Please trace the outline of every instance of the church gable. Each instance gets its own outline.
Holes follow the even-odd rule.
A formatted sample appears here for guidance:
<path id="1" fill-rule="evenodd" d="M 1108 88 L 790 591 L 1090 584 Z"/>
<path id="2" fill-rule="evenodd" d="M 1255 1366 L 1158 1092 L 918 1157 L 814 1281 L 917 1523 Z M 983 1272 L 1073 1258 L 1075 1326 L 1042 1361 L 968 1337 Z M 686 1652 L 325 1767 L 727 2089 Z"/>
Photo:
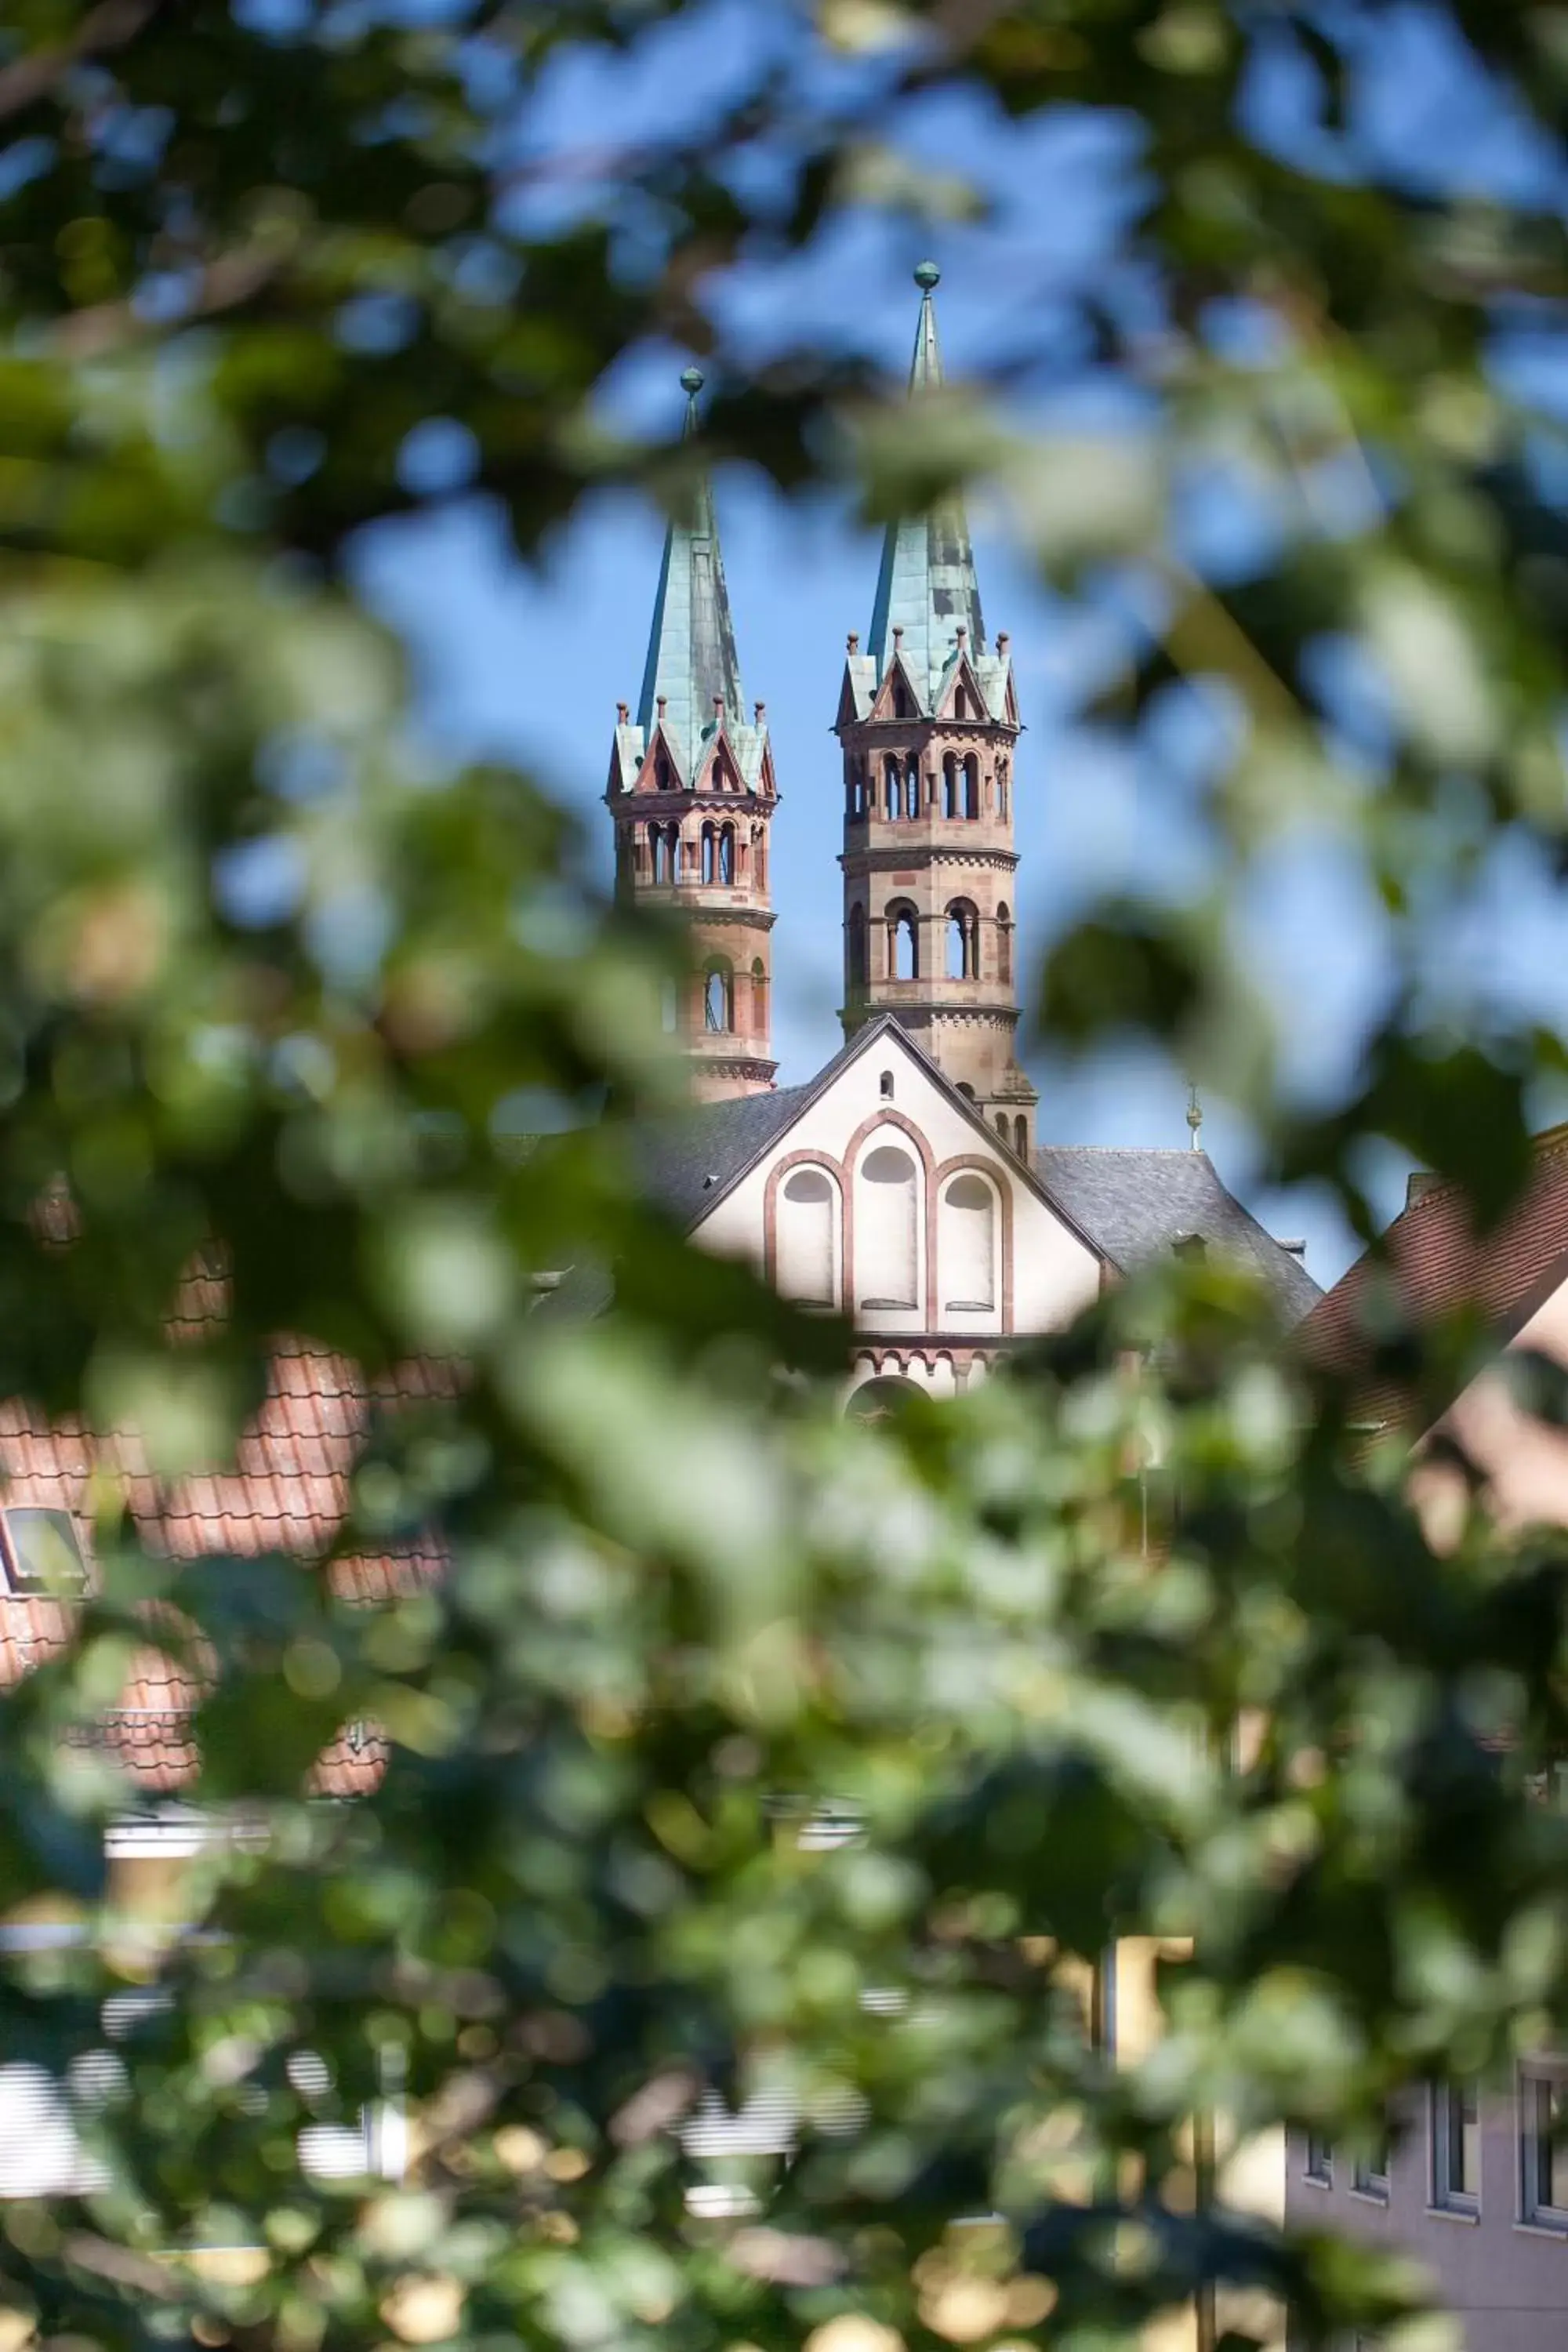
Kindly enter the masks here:
<path id="1" fill-rule="evenodd" d="M 651 734 L 636 779 L 635 790 L 643 793 L 667 793 L 680 788 L 684 780 L 679 755 L 661 716 Z"/>
<path id="2" fill-rule="evenodd" d="M 784 1295 L 807 1307 L 847 1315 L 860 1330 L 895 1335 L 960 1335 L 981 1341 L 1063 1328 L 1099 1293 L 1102 1263 L 1091 1244 L 1043 1194 L 1024 1165 L 973 1116 L 965 1101 L 916 1050 L 894 1022 L 868 1028 L 798 1101 L 754 1160 L 692 1227 L 699 1244 L 751 1260 Z"/>
<path id="3" fill-rule="evenodd" d="M 705 759 L 697 779 L 699 790 L 721 793 L 737 793 L 743 789 L 742 776 L 732 751 L 721 726 L 710 740 Z"/>
<path id="4" fill-rule="evenodd" d="M 918 682 L 900 646 L 896 646 L 894 653 L 873 701 L 870 716 L 879 721 L 909 719 L 926 716 L 925 682 Z M 901 637 L 900 630 L 894 635 Z"/>
<path id="5" fill-rule="evenodd" d="M 933 711 L 934 718 L 961 724 L 984 722 L 992 715 L 978 675 L 966 652 L 960 649 L 952 656 L 940 684 Z"/>

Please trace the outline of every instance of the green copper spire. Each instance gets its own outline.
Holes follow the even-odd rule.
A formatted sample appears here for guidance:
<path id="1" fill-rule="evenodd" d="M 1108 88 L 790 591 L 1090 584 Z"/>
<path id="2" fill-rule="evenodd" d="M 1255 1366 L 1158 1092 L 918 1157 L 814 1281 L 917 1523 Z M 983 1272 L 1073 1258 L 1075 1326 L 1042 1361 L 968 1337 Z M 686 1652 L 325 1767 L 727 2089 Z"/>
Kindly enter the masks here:
<path id="1" fill-rule="evenodd" d="M 901 630 L 901 651 L 918 688 L 929 697 L 949 659 L 958 627 L 967 628 L 969 653 L 976 658 L 984 652 L 984 621 L 963 499 L 955 495 L 934 507 L 928 516 L 890 525 L 885 541 L 870 632 L 870 647 L 879 677 L 886 674 L 895 626 Z M 939 388 L 944 380 L 932 298 L 941 272 L 933 262 L 922 261 L 913 274 L 922 297 L 910 380 L 911 400 Z"/>
<path id="2" fill-rule="evenodd" d="M 721 698 L 728 730 L 744 723 L 745 709 L 733 628 L 710 482 L 704 472 L 698 483 L 689 523 L 672 523 L 667 537 L 637 716 L 647 741 L 658 719 L 658 702 L 665 700 L 664 726 L 686 782 L 693 776 L 702 740 L 713 728 L 715 698 Z M 698 430 L 697 398 L 704 381 L 700 372 L 689 367 L 679 379 L 689 396 L 685 433 L 690 438 Z"/>

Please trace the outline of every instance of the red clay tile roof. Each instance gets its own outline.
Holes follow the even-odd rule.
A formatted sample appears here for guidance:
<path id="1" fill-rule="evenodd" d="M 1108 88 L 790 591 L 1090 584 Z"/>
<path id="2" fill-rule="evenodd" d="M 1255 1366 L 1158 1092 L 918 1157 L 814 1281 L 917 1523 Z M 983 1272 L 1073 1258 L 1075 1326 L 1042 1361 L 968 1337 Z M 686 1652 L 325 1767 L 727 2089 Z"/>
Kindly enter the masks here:
<path id="1" fill-rule="evenodd" d="M 391 1379 L 369 1384 L 353 1363 L 321 1349 L 284 1341 L 273 1351 L 264 1402 L 242 1435 L 233 1469 L 163 1485 L 153 1477 L 136 1433 L 121 1429 L 96 1439 L 78 1423 L 47 1423 L 19 1399 L 0 1402 L 0 1506 L 31 1506 L 70 1512 L 85 1550 L 91 1520 L 87 1491 L 95 1476 L 113 1482 L 146 1549 L 178 1561 L 211 1555 L 284 1554 L 307 1563 L 322 1560 L 343 1526 L 353 1463 L 374 1408 L 455 1394 L 456 1370 L 429 1363 L 408 1365 Z M 188 1717 L 198 1694 L 196 1675 L 151 1642 L 133 1662 L 119 1702 L 82 1742 L 115 1757 L 143 1795 L 167 1794 L 190 1783 L 199 1768 Z M 331 1559 L 326 1570 L 334 1592 L 352 1605 L 368 1605 L 416 1591 L 445 1573 L 446 1554 L 433 1540 Z M 0 1590 L 0 1691 L 11 1686 L 69 1641 L 73 1612 L 69 1601 Z M 384 1735 L 373 1724 L 348 1724 L 319 1760 L 310 1783 L 315 1792 L 343 1798 L 367 1793 L 379 1782 L 389 1751 Z M 194 1283 L 183 1297 L 178 1337 L 188 1336 L 185 1325 L 221 1313 L 220 1296 L 196 1296 Z"/>
<path id="2" fill-rule="evenodd" d="M 1497 1227 L 1478 1237 L 1463 1188 L 1452 1181 L 1435 1184 L 1415 1198 L 1372 1248 L 1327 1292 L 1300 1327 L 1298 1339 L 1310 1361 L 1352 1379 L 1371 1364 L 1377 1343 L 1405 1328 L 1422 1329 L 1468 1309 L 1476 1314 L 1501 1346 L 1517 1332 L 1568 1271 L 1568 1125 L 1536 1138 L 1534 1171 L 1522 1197 Z M 1368 1382 L 1357 1408 L 1367 1420 L 1384 1425 L 1407 1417 L 1412 1399 L 1397 1381 Z"/>

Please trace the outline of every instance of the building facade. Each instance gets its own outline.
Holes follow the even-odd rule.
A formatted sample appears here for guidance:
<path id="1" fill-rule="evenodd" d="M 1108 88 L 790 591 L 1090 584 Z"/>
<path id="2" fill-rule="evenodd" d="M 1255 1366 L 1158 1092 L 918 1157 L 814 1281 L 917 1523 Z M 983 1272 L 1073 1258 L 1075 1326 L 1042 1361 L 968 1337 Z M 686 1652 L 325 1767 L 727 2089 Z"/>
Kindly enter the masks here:
<path id="1" fill-rule="evenodd" d="M 1166 1251 L 1200 1242 L 1252 1266 L 1292 1320 L 1319 1296 L 1297 1252 L 1269 1237 L 1228 1191 L 1202 1150 L 1107 1151 L 1041 1140 L 1039 1097 L 1016 1055 L 1020 1017 L 1016 752 L 1023 731 L 1007 634 L 988 639 L 968 521 L 958 496 L 887 530 L 867 637 L 850 634 L 836 718 L 843 797 L 823 826 L 839 837 L 844 958 L 843 1048 L 806 1084 L 779 1089 L 767 1031 L 773 913 L 767 889 L 767 842 L 777 797 L 762 705 L 740 726 L 740 666 L 710 485 L 702 481 L 689 518 L 668 532 L 637 719 L 621 705 L 607 793 L 622 895 L 685 926 L 689 977 L 678 1013 L 698 1108 L 634 1138 L 648 1186 L 701 1245 L 750 1259 L 789 1298 L 849 1318 L 856 1329 L 853 1388 L 897 1381 L 938 1395 L 963 1391 L 1017 1339 L 1067 1327 L 1103 1283 Z M 922 263 L 910 398 L 942 396 L 933 265 Z M 700 378 L 685 376 L 691 433 Z"/>
<path id="2" fill-rule="evenodd" d="M 1405 1212 L 1305 1319 L 1299 1337 L 1310 1356 L 1353 1383 L 1358 1423 L 1410 1450 L 1409 1492 L 1434 1548 L 1445 1549 L 1479 1501 L 1502 1537 L 1568 1524 L 1568 1433 L 1530 1411 L 1527 1397 L 1508 1376 L 1507 1357 L 1523 1352 L 1568 1370 L 1568 1126 L 1536 1138 L 1531 1179 L 1515 1209 L 1480 1242 L 1461 1188 L 1415 1178 Z M 1559 2352 L 1568 2341 L 1568 2060 L 1543 2049 L 1488 2081 L 1426 2084 L 1406 2094 L 1391 2117 L 1386 2147 L 1369 2155 L 1292 2133 L 1287 2150 L 1284 2217 L 1294 2229 L 1332 2229 L 1397 2249 L 1423 2265 L 1456 2323 L 1462 2352 Z M 1421 1402 L 1376 1367 L 1380 1336 L 1457 1314 L 1476 1315 L 1490 1337 L 1491 1354 L 1456 1393 Z"/>

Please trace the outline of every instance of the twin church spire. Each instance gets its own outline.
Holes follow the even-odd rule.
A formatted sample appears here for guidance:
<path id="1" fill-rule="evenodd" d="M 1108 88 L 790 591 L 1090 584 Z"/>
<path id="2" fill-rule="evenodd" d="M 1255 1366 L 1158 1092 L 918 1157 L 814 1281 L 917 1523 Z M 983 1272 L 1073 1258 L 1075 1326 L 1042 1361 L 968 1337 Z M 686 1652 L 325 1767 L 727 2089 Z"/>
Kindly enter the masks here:
<path id="1" fill-rule="evenodd" d="M 1015 1150 L 1032 1150 L 1036 1094 L 1017 1065 L 1012 761 L 1019 725 L 1005 635 L 988 647 L 964 507 L 956 494 L 887 531 L 867 651 L 852 634 L 835 727 L 844 752 L 845 1034 L 890 1011 Z M 691 981 L 678 1015 L 701 1098 L 764 1091 L 773 1085 L 769 1022 L 772 927 L 767 840 L 777 796 L 763 707 L 745 723 L 737 653 L 710 484 L 701 479 L 687 517 L 668 533 L 637 719 L 622 705 L 607 796 L 616 831 L 618 887 L 630 898 L 667 903 L 688 926 Z M 931 263 L 915 272 L 922 296 L 910 377 L 910 398 L 931 396 L 942 383 Z M 694 430 L 700 375 L 687 372 L 688 432 Z"/>
<path id="2" fill-rule="evenodd" d="M 774 921 L 769 888 L 769 827 L 778 798 L 763 703 L 747 717 L 710 485 L 705 473 L 699 476 L 687 515 L 668 530 L 637 714 L 620 704 L 606 797 L 616 829 L 617 891 L 626 898 L 662 908 L 685 926 L 688 972 L 671 1013 L 691 1057 L 696 1095 L 706 1101 L 771 1091 L 777 1067 L 771 1055 L 771 936 Z M 702 375 L 689 368 L 680 379 L 688 394 L 687 437 L 694 436 Z"/>

